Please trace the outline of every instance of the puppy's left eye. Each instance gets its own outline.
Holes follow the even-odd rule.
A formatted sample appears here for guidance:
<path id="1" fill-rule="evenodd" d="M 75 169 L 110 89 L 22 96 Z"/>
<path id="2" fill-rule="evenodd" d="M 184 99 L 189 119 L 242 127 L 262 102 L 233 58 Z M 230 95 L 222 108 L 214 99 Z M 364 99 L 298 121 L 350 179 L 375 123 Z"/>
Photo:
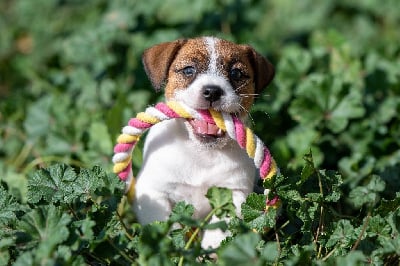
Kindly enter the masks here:
<path id="1" fill-rule="evenodd" d="M 181 70 L 182 73 L 187 77 L 191 77 L 191 76 L 195 75 L 196 71 L 196 69 L 195 68 L 191 66 L 188 66 L 182 69 Z"/>
<path id="2" fill-rule="evenodd" d="M 244 75 L 241 70 L 237 68 L 233 68 L 232 70 L 231 68 L 229 75 L 232 80 L 237 81 L 241 80 L 244 76 Z"/>

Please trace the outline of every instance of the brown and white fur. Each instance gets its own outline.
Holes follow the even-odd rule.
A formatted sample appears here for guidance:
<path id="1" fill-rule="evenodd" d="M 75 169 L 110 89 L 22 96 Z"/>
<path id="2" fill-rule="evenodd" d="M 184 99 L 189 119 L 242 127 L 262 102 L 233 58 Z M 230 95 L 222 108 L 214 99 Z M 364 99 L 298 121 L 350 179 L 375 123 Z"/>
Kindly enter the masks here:
<path id="1" fill-rule="evenodd" d="M 137 177 L 136 194 L 133 207 L 140 223 L 146 224 L 156 220 L 161 221 L 167 219 L 175 203 L 185 201 L 195 206 L 195 218 L 203 218 L 211 209 L 205 194 L 212 185 L 232 189 L 234 205 L 240 217 L 241 205 L 252 190 L 255 182 L 256 170 L 253 162 L 237 144 L 215 126 L 204 122 L 176 119 L 157 124 L 150 129 L 145 141 L 143 165 Z M 262 89 L 269 84 L 274 75 L 274 68 L 268 61 L 249 46 L 236 44 L 213 37 L 200 37 L 202 38 L 180 40 L 159 44 L 144 51 L 143 60 L 146 71 L 156 91 L 165 88 L 165 98 L 183 103 L 195 109 L 207 109 L 211 107 L 218 111 L 234 113 L 243 118 L 247 116 L 255 95 L 259 95 Z M 228 234 L 218 230 L 208 230 L 203 234 L 202 247 L 217 247 Z M 218 219 L 213 217 L 211 223 Z"/>

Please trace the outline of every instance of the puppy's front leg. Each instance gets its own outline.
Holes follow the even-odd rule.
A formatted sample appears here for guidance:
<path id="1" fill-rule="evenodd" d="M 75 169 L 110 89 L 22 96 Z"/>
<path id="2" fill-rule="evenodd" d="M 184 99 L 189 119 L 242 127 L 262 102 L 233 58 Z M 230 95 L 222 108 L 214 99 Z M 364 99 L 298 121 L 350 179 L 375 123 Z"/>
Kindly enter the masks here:
<path id="1" fill-rule="evenodd" d="M 172 209 L 172 205 L 165 194 L 153 189 L 146 189 L 142 188 L 137 191 L 133 205 L 133 208 L 137 216 L 138 221 L 142 224 L 148 224 L 154 221 L 166 221 L 170 214 Z"/>
<path id="2" fill-rule="evenodd" d="M 219 229 L 216 229 L 212 230 L 206 230 L 203 235 L 202 243 L 201 244 L 202 248 L 206 249 L 207 248 L 215 248 L 219 247 L 221 242 L 227 237 L 231 235 L 229 231 L 227 231 L 223 232 L 223 231 Z M 242 192 L 244 191 L 238 190 L 234 190 L 233 192 L 232 190 L 233 201 L 236 211 L 236 215 L 241 218 L 241 206 L 244 201 L 245 201 L 247 193 Z M 210 221 L 210 223 L 217 223 L 215 222 L 221 221 L 221 219 L 215 216 L 214 215 Z M 222 219 L 223 220 L 227 223 L 229 223 L 230 219 L 226 217 Z"/>

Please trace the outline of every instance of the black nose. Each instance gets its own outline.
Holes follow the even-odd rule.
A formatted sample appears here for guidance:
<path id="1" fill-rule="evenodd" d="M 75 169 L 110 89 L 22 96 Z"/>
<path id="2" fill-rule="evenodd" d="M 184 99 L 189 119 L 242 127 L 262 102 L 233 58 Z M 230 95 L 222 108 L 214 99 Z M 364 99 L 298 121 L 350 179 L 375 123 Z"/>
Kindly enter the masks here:
<path id="1" fill-rule="evenodd" d="M 202 93 L 205 100 L 209 101 L 211 103 L 216 101 L 220 99 L 223 94 L 223 90 L 218 86 L 212 85 L 207 85 L 209 86 L 204 86 L 203 89 Z"/>

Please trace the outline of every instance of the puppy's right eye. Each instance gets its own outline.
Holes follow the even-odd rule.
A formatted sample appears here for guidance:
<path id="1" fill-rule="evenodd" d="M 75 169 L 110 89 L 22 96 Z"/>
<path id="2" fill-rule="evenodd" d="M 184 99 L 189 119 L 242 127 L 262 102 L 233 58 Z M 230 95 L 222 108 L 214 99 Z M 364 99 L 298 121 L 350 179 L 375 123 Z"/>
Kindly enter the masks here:
<path id="1" fill-rule="evenodd" d="M 182 73 L 187 77 L 191 77 L 196 74 L 196 70 L 195 68 L 191 66 L 188 66 L 182 69 L 181 70 Z"/>

